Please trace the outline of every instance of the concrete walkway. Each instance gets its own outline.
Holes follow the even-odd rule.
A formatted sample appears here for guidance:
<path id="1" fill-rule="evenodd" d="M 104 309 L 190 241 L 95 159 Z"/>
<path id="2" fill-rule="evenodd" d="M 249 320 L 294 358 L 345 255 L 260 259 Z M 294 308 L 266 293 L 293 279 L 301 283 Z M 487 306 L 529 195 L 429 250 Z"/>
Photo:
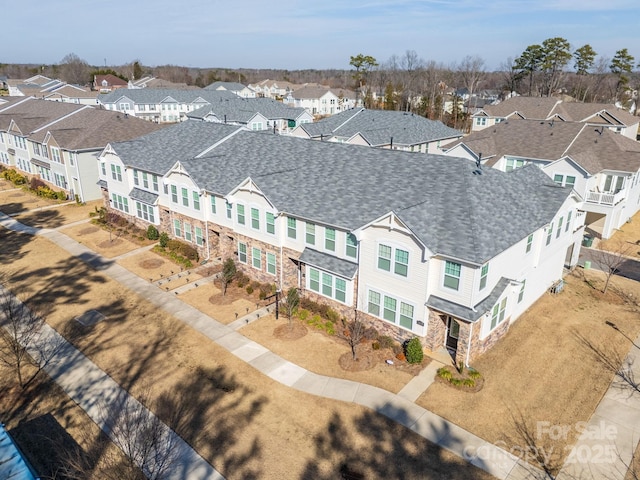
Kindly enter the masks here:
<path id="1" fill-rule="evenodd" d="M 591 479 L 624 480 L 640 438 L 640 386 L 636 383 L 640 377 L 640 362 L 638 357 L 640 341 L 639 335 L 623 365 L 626 380 L 617 374 L 612 383 L 587 424 L 579 426 L 583 432 L 572 449 L 556 480 Z M 547 435 L 562 435 L 562 431 L 550 429 L 542 431 Z M 572 430 L 578 426 L 561 426 Z"/>
<path id="2" fill-rule="evenodd" d="M 0 224 L 13 230 L 44 236 L 71 254 L 120 283 L 193 328 L 266 375 L 282 384 L 311 394 L 333 399 L 360 404 L 373 410 L 408 428 L 437 445 L 458 455 L 467 461 L 503 480 L 521 480 L 535 478 L 548 478 L 544 473 L 521 460 L 515 455 L 480 438 L 414 403 L 416 399 L 432 381 L 439 362 L 433 362 L 420 375 L 410 382 L 397 394 L 366 384 L 319 375 L 308 371 L 286 360 L 240 334 L 235 330 L 255 317 L 245 316 L 228 325 L 224 325 L 183 302 L 174 294 L 168 293 L 142 279 L 110 260 L 106 260 L 83 245 L 57 231 L 40 231 L 23 225 L 0 213 Z M 630 442 L 618 443 L 621 451 L 630 453 L 621 458 L 629 458 L 635 449 L 638 435 L 637 431 L 628 425 L 640 425 L 640 405 L 621 410 L 622 399 L 608 393 L 591 420 L 597 424 L 600 418 L 608 419 L 629 430 Z M 566 467 L 566 476 L 575 474 Z M 82 383 L 82 377 L 77 377 L 77 382 Z M 593 472 L 590 462 L 586 467 Z M 591 476 L 586 478 L 610 478 Z"/>
<path id="3" fill-rule="evenodd" d="M 223 476 L 216 470 L 172 430 L 156 418 L 154 414 L 132 397 L 109 376 L 46 323 L 37 340 L 29 347 L 29 354 L 38 359 L 44 348 L 38 346 L 48 346 L 47 350 L 54 353 L 48 359 L 43 369 L 87 414 L 116 444 L 124 442 L 122 436 L 116 432 L 131 431 L 131 425 L 122 425 L 123 418 L 135 419 L 137 423 L 145 425 L 157 424 L 162 432 L 156 435 L 161 453 L 160 458 L 147 457 L 149 473 L 158 473 L 153 460 L 170 460 L 171 468 L 163 478 L 174 480 L 204 480 L 215 479 L 224 480 Z M 6 292 L 0 284 L 0 293 Z M 137 447 L 141 450 L 145 443 Z"/>

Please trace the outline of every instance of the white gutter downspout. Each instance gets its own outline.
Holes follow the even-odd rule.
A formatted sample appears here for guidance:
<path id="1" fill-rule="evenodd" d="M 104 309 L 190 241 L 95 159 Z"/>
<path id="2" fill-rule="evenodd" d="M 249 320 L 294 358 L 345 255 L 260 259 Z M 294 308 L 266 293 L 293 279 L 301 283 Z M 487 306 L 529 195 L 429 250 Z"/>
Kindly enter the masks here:
<path id="1" fill-rule="evenodd" d="M 471 344 L 471 340 L 473 332 L 473 323 L 470 323 L 470 329 L 468 342 L 466 356 L 465 361 L 465 365 L 468 369 L 469 365 L 469 360 Z"/>

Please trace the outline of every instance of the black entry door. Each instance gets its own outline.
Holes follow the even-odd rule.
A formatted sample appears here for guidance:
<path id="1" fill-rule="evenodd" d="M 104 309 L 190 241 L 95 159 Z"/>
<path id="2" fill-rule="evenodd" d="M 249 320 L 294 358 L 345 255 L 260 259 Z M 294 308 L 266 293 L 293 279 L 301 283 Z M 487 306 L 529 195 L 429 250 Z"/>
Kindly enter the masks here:
<path id="1" fill-rule="evenodd" d="M 449 351 L 453 353 L 457 350 L 458 339 L 459 335 L 459 325 L 451 316 L 447 316 L 447 331 L 446 346 Z"/>

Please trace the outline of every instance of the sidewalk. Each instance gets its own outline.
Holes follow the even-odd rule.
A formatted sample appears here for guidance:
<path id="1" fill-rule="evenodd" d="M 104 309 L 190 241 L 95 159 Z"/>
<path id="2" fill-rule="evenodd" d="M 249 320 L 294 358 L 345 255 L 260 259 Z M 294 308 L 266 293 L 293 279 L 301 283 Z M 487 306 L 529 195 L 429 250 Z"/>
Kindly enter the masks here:
<path id="1" fill-rule="evenodd" d="M 522 480 L 530 478 L 548 478 L 542 471 L 533 467 L 507 451 L 489 443 L 452 423 L 415 404 L 415 399 L 429 386 L 439 362 L 433 361 L 429 367 L 396 394 L 362 383 L 318 375 L 288 361 L 240 334 L 235 329 L 267 312 L 260 311 L 241 318 L 226 326 L 183 302 L 174 294 L 168 293 L 142 279 L 110 260 L 106 260 L 83 245 L 56 231 L 39 231 L 24 226 L 0 213 L 0 223 L 10 229 L 44 236 L 68 252 L 122 284 L 201 333 L 256 369 L 284 385 L 315 395 L 358 404 L 369 408 L 412 430 L 437 445 L 452 452 L 474 465 L 503 480 Z M 621 461 L 628 462 L 638 441 L 639 431 L 635 426 L 640 424 L 640 395 L 625 400 L 616 396 L 612 386 L 590 421 L 596 426 L 601 419 L 615 423 L 620 433 L 616 446 L 621 449 Z M 581 478 L 583 472 L 598 473 L 590 464 L 578 464 L 585 469 L 579 471 L 567 466 L 563 470 L 564 478 Z M 610 478 L 611 470 L 602 470 L 602 476 L 589 476 L 585 478 Z M 580 451 L 589 443 L 579 443 L 573 450 Z M 628 408 L 623 408 L 626 401 L 630 404 Z"/>

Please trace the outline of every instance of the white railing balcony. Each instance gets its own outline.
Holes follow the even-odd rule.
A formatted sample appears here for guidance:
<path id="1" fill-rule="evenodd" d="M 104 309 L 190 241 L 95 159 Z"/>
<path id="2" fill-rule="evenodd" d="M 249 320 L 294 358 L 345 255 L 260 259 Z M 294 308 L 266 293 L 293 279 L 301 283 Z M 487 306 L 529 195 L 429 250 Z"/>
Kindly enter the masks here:
<path id="1" fill-rule="evenodd" d="M 589 203 L 594 203 L 604 205 L 615 205 L 621 201 L 625 198 L 625 192 L 621 191 L 617 193 L 604 193 L 593 191 L 588 191 L 586 201 Z"/>

